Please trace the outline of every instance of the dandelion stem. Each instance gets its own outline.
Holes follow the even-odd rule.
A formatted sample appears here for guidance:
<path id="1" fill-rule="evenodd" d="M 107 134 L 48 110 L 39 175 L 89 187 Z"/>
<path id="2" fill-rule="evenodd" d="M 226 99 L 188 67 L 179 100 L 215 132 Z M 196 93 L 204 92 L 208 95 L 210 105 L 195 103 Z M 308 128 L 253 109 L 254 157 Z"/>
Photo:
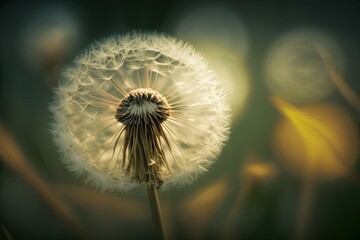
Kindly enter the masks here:
<path id="1" fill-rule="evenodd" d="M 150 206 L 151 209 L 154 226 L 157 234 L 160 238 L 165 240 L 166 238 L 165 230 L 162 217 L 159 199 L 156 187 L 154 184 L 151 184 L 147 189 Z"/>

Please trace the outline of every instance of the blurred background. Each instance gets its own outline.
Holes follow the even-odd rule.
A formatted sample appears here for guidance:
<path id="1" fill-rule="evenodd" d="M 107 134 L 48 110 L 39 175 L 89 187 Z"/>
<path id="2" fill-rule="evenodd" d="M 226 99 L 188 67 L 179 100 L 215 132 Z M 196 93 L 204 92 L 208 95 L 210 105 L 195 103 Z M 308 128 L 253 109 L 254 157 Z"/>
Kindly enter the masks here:
<path id="1" fill-rule="evenodd" d="M 63 166 L 48 130 L 50 118 L 49 105 L 62 68 L 80 51 L 94 40 L 116 33 L 124 33 L 134 30 L 167 33 L 188 42 L 205 55 L 227 91 L 233 112 L 231 136 L 215 164 L 191 186 L 159 193 L 169 239 L 360 239 L 360 165 L 359 161 L 360 59 L 359 4 L 355 1 L 286 1 L 282 0 L 262 1 L 257 0 L 231 1 L 167 1 L 163 0 L 143 1 L 5 1 L 0 4 L 0 226 L 0 236 L 6 239 L 70 239 L 74 238 L 97 239 L 150 239 L 154 234 L 146 192 L 143 188 L 126 194 L 100 193 L 86 186 Z"/>

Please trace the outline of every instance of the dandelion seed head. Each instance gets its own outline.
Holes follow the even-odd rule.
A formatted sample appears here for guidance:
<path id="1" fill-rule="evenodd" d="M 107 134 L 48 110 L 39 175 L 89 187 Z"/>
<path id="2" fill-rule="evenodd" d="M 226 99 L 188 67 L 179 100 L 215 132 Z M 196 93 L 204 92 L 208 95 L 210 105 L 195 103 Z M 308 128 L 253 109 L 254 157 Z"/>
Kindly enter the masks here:
<path id="1" fill-rule="evenodd" d="M 155 91 L 149 88 L 148 89 L 140 88 L 131 91 L 125 98 L 123 98 L 117 109 L 115 117 L 118 121 L 124 124 L 136 124 L 142 121 L 144 125 L 148 124 L 151 120 L 156 121 L 160 123 L 164 121 L 169 117 L 170 113 L 170 107 L 166 99 L 162 95 Z"/>
<path id="2" fill-rule="evenodd" d="M 220 84 L 209 67 L 205 59 L 190 46 L 178 40 L 164 35 L 134 33 L 122 36 L 113 36 L 93 43 L 65 68 L 59 86 L 55 91 L 55 99 L 50 108 L 54 118 L 51 129 L 63 160 L 69 169 L 85 176 L 86 181 L 102 190 L 125 191 L 141 184 L 155 184 L 165 189 L 174 186 L 179 186 L 191 183 L 211 165 L 220 152 L 229 131 L 229 106 Z"/>

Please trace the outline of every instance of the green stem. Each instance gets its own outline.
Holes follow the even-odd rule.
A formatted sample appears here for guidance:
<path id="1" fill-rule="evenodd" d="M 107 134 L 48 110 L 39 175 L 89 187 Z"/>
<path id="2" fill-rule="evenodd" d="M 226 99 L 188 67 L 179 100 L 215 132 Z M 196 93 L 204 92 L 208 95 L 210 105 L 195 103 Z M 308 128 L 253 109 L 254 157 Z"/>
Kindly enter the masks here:
<path id="1" fill-rule="evenodd" d="M 150 206 L 155 229 L 157 234 L 160 238 L 165 240 L 166 238 L 165 230 L 162 217 L 159 199 L 158 195 L 157 190 L 154 184 L 151 184 L 147 189 Z"/>

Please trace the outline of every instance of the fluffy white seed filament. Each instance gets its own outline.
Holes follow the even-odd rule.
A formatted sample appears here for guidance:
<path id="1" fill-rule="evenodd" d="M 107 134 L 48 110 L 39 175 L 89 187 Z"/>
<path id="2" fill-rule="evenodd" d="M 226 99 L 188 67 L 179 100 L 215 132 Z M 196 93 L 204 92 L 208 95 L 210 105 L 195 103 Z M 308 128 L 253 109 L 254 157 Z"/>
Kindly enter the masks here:
<path id="1" fill-rule="evenodd" d="M 156 91 L 149 88 L 140 88 L 130 92 L 121 102 L 118 107 L 115 116 L 116 120 L 125 125 L 124 131 L 125 137 L 122 148 L 123 160 L 122 164 L 126 172 L 129 176 L 134 178 L 141 183 L 145 182 L 159 186 L 164 182 L 164 176 L 169 170 L 169 168 L 163 148 L 163 144 L 166 144 L 171 150 L 169 142 L 165 134 L 161 124 L 170 116 L 170 107 L 166 99 Z M 115 142 L 114 151 L 116 150 L 118 140 Z M 117 137 L 120 138 L 121 134 Z"/>
<path id="2" fill-rule="evenodd" d="M 54 116 L 50 129 L 59 148 L 62 160 L 69 169 L 77 174 L 83 174 L 86 182 L 100 189 L 120 192 L 129 190 L 141 184 L 148 185 L 164 182 L 161 187 L 165 190 L 176 186 L 180 187 L 192 183 L 214 162 L 229 134 L 229 108 L 224 91 L 203 56 L 186 43 L 162 34 L 152 34 L 133 33 L 124 35 L 115 35 L 95 42 L 82 52 L 64 69 L 59 86 L 55 92 L 55 100 L 49 107 Z"/>

